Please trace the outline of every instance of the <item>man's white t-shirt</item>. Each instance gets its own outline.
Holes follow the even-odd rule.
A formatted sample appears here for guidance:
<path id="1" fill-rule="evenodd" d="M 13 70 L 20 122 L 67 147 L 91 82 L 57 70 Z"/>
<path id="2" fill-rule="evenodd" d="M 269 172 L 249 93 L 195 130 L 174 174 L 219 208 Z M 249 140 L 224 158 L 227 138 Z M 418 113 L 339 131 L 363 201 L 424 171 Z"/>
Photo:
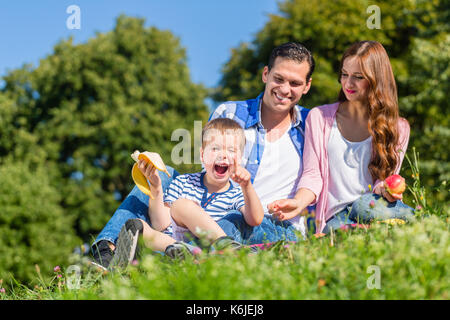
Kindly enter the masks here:
<path id="1" fill-rule="evenodd" d="M 302 161 L 289 135 L 290 127 L 280 138 L 273 142 L 265 140 L 263 153 L 257 173 L 253 183 L 254 188 L 261 201 L 265 214 L 268 215 L 267 205 L 276 200 L 289 198 L 293 198 L 299 188 L 293 188 L 298 184 L 302 171 Z M 304 238 L 306 235 L 305 221 L 303 216 L 297 216 L 292 219 L 288 220 L 292 223 L 294 227 L 302 233 Z"/>

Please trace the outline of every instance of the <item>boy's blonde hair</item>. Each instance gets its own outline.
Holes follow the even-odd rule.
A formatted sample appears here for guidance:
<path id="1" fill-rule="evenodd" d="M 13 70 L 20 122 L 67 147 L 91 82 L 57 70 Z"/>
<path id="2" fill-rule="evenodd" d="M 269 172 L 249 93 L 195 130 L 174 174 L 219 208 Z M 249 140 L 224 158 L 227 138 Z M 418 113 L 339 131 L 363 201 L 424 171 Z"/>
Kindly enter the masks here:
<path id="1" fill-rule="evenodd" d="M 204 149 L 207 144 L 210 140 L 205 138 L 207 135 L 212 133 L 227 134 L 232 134 L 238 136 L 240 140 L 240 149 L 243 154 L 246 141 L 244 130 L 236 121 L 228 118 L 217 118 L 210 121 L 203 127 L 202 134 L 202 148 Z M 214 130 L 218 130 L 215 133 Z"/>

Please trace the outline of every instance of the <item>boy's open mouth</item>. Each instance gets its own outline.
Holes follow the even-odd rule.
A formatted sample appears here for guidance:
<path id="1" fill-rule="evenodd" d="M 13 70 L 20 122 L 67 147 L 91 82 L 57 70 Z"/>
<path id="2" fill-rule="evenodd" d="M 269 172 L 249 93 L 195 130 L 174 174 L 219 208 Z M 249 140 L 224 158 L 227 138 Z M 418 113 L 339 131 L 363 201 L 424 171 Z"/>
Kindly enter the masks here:
<path id="1" fill-rule="evenodd" d="M 214 164 L 214 169 L 216 173 L 220 175 L 224 175 L 227 171 L 229 166 L 226 164 L 216 164 L 215 166 Z"/>

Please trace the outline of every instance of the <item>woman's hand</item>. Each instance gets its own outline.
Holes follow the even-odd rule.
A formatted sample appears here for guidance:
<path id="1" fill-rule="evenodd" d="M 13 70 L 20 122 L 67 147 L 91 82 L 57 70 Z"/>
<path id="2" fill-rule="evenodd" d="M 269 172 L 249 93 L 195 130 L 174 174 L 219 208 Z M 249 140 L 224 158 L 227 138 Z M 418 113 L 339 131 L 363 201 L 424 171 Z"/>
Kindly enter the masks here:
<path id="1" fill-rule="evenodd" d="M 157 188 L 161 187 L 161 181 L 160 177 L 153 164 L 149 163 L 146 161 L 142 159 L 137 162 L 138 164 L 138 168 L 150 183 L 152 187 Z"/>
<path id="2" fill-rule="evenodd" d="M 389 202 L 394 202 L 398 200 L 402 200 L 402 196 L 401 194 L 398 196 L 391 195 L 386 189 L 384 185 L 384 181 L 381 183 L 380 183 L 375 187 L 373 192 L 380 195 Z"/>
<path id="3" fill-rule="evenodd" d="M 301 211 L 301 207 L 299 201 L 295 199 L 280 199 L 282 200 L 277 200 L 269 204 L 267 207 L 270 213 L 276 218 L 281 221 L 288 220 L 298 215 Z"/>

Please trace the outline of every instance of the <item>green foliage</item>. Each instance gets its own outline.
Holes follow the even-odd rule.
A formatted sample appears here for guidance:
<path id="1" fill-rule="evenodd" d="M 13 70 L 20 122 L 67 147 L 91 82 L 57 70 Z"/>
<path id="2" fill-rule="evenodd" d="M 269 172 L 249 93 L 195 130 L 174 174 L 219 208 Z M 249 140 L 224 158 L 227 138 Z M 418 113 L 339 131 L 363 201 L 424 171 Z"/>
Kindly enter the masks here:
<path id="1" fill-rule="evenodd" d="M 36 278 L 35 264 L 43 271 L 43 276 L 48 276 L 48 272 L 57 264 L 67 263 L 67 257 L 77 240 L 73 230 L 73 221 L 60 206 L 60 196 L 55 188 L 51 186 L 50 178 L 43 167 L 31 168 L 23 163 L 9 161 L 0 165 L 0 175 L 2 179 L 0 187 L 0 278 L 4 280 L 4 285 L 8 285 L 13 278 L 18 281 L 27 282 Z"/>
<path id="2" fill-rule="evenodd" d="M 132 271 L 129 277 L 114 277 L 105 281 L 97 297 L 119 299 L 272 299 L 445 299 L 450 283 L 446 278 L 450 256 L 447 247 L 450 243 L 448 225 L 434 217 L 428 220 L 405 227 L 393 228 L 379 225 L 369 232 L 362 231 L 337 235 L 330 247 L 330 238 L 314 239 L 285 248 L 282 246 L 254 256 L 246 254 L 207 258 L 198 265 L 191 262 L 176 264 L 168 264 L 154 256 L 147 256 L 140 267 Z M 371 275 L 368 271 L 369 266 L 378 266 L 381 272 L 381 289 L 370 289 L 366 286 Z"/>
<path id="3" fill-rule="evenodd" d="M 399 104 L 405 112 L 412 128 L 411 133 L 410 144 L 416 147 L 420 154 L 422 178 L 426 186 L 433 187 L 436 201 L 449 201 L 448 188 L 442 188 L 440 192 L 435 192 L 436 188 L 450 180 L 450 162 L 447 142 L 450 141 L 450 104 L 448 100 L 448 92 L 450 92 L 450 34 L 446 33 L 429 40 L 418 39 L 414 40 L 409 64 L 414 72 L 404 81 L 410 93 L 400 98 Z"/>
<path id="4" fill-rule="evenodd" d="M 171 133 L 178 128 L 184 128 L 193 133 L 194 120 L 206 120 L 208 116 L 207 108 L 203 101 L 207 94 L 206 89 L 191 82 L 184 49 L 170 32 L 144 27 L 144 20 L 120 15 L 112 32 L 101 33 L 84 44 L 74 45 L 71 39 L 62 41 L 55 46 L 53 53 L 41 60 L 38 67 L 34 69 L 28 66 L 13 71 L 4 77 L 5 84 L 3 92 L 9 102 L 2 107 L 2 112 L 7 112 L 8 134 L 12 137 L 19 132 L 26 136 L 17 143 L 6 138 L 0 141 L 0 156 L 24 156 L 23 139 L 38 148 L 55 175 L 51 183 L 59 191 L 61 204 L 69 216 L 74 217 L 77 233 L 88 241 L 103 227 L 119 204 L 132 188 L 131 167 L 133 162 L 129 155 L 136 149 L 158 152 L 167 164 L 171 165 L 171 151 L 174 145 L 171 141 Z M 180 172 L 193 170 L 199 166 L 187 164 L 176 167 Z M 123 199 L 117 200 L 117 194 Z"/>
<path id="5" fill-rule="evenodd" d="M 316 62 L 316 69 L 312 77 L 312 87 L 306 96 L 302 97 L 300 104 L 309 108 L 319 105 L 335 102 L 340 88 L 337 78 L 340 58 L 346 48 L 353 42 L 363 40 L 376 40 L 384 45 L 390 57 L 398 87 L 400 112 L 411 124 L 411 137 L 409 146 L 416 146 L 421 159 L 422 180 L 425 186 L 433 189 L 432 199 L 442 201 L 449 201 L 448 188 L 436 189 L 449 179 L 450 166 L 448 157 L 449 123 L 450 118 L 448 97 L 449 87 L 449 19 L 448 0 L 408 0 L 392 1 L 384 0 L 374 3 L 364 0 L 354 1 L 288 0 L 279 3 L 279 14 L 272 15 L 263 29 L 258 32 L 251 43 L 242 43 L 232 51 L 230 59 L 224 66 L 222 79 L 213 96 L 216 101 L 241 100 L 256 97 L 264 88 L 261 78 L 262 69 L 267 63 L 273 48 L 287 41 L 298 41 L 303 43 L 311 50 Z M 374 12 L 367 12 L 367 8 L 374 4 L 380 8 L 380 29 L 369 29 L 366 22 Z"/>

